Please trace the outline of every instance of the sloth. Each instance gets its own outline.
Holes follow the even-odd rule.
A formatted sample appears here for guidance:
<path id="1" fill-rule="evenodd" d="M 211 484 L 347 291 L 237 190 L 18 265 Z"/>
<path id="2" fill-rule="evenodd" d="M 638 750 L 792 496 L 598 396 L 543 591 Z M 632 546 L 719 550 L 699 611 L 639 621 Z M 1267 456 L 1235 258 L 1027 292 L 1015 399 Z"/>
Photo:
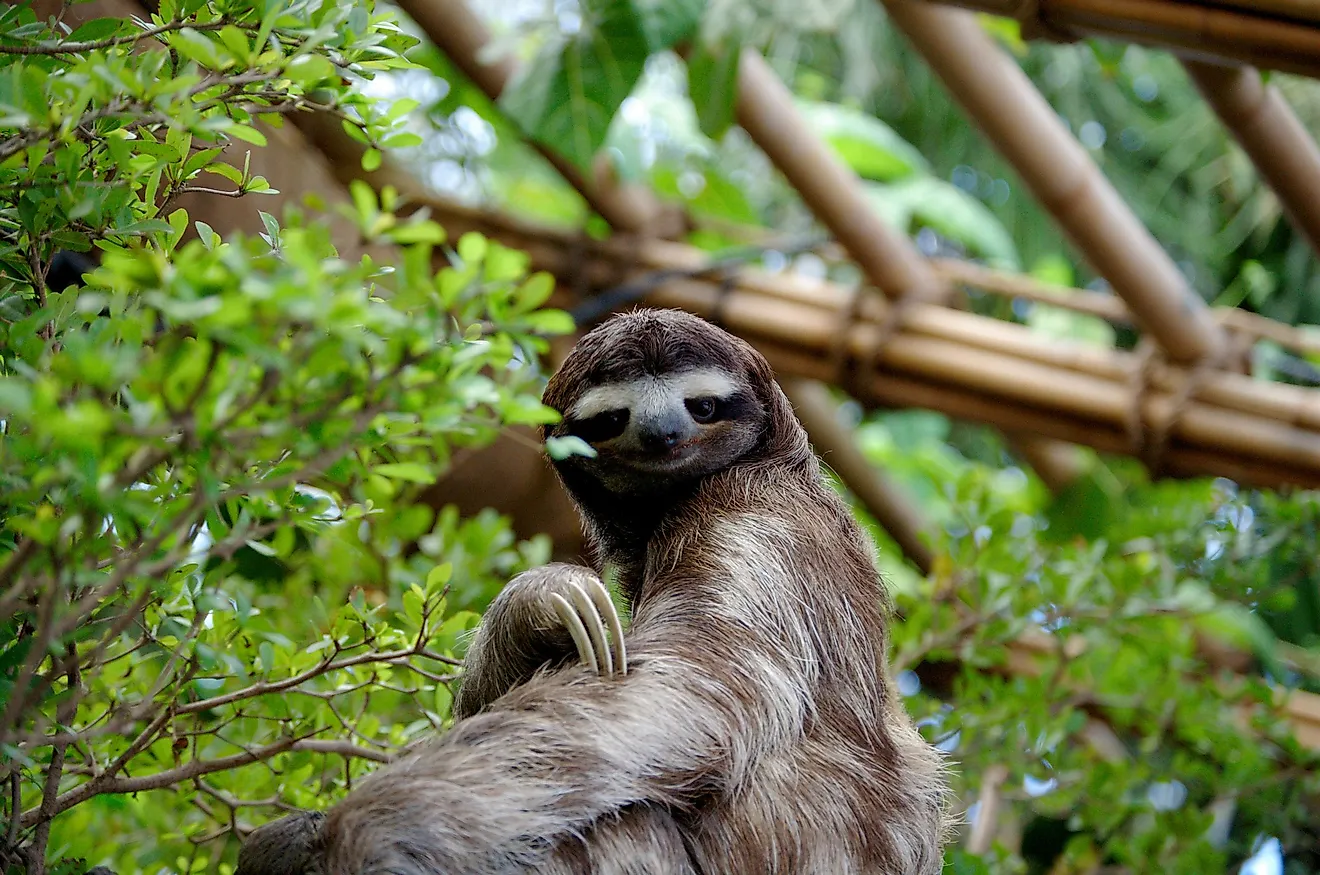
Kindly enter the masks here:
<path id="1" fill-rule="evenodd" d="M 595 451 L 553 463 L 582 517 L 592 568 L 555 565 L 519 576 L 493 603 L 469 651 L 452 727 L 369 776 L 323 817 L 286 818 L 251 835 L 240 861 L 240 875 L 334 875 L 540 872 L 651 875 L 752 872 L 845 875 L 935 875 L 950 820 L 944 764 L 904 711 L 887 670 L 889 601 L 866 536 L 824 478 L 806 435 L 765 359 L 748 344 L 699 318 L 679 311 L 639 310 L 613 317 L 583 336 L 545 389 L 544 402 L 562 415 L 544 437 L 578 437 Z M 613 566 L 633 619 L 625 636 L 597 572 Z"/>

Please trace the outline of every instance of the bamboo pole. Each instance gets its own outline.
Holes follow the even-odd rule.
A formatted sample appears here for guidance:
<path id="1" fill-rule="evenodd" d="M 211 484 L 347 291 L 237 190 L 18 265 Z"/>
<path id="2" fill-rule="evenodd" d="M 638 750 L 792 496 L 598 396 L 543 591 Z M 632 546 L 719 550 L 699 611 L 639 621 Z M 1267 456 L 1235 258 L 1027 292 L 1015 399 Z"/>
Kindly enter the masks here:
<path id="1" fill-rule="evenodd" d="M 909 38 L 959 102 L 1011 164 L 1076 245 L 1125 301 L 1141 325 L 1173 360 L 1186 363 L 1217 354 L 1223 341 L 1203 302 L 1188 287 L 1179 269 L 1133 214 L 1020 69 L 989 38 L 969 13 L 906 0 L 884 0 L 891 19 Z"/>
<path id="2" fill-rule="evenodd" d="M 1320 7 L 1310 0 L 1227 0 L 1211 5 L 1172 0 L 1041 0 L 1030 7 L 1035 18 L 1023 19 L 1025 28 L 1059 39 L 1102 37 L 1131 41 L 1169 50 L 1181 56 L 1211 62 L 1245 64 L 1313 77 L 1320 76 Z M 1024 6 L 1015 0 L 932 0 L 1005 17 L 1021 17 Z"/>
<path id="3" fill-rule="evenodd" d="M 929 264 L 941 282 L 972 288 L 1007 298 L 1018 298 L 1095 316 L 1116 325 L 1135 325 L 1131 312 L 1121 299 L 1107 293 L 1050 284 L 1025 275 L 995 269 L 960 259 L 938 257 L 929 259 Z M 1220 306 L 1211 309 L 1214 320 L 1225 328 L 1251 339 L 1268 339 L 1297 354 L 1320 356 L 1320 335 L 1234 307 Z M 819 251 L 823 258 L 841 257 L 830 243 Z"/>
<path id="4" fill-rule="evenodd" d="M 1163 458 L 1169 473 L 1184 476 L 1216 474 L 1259 486 L 1320 485 L 1320 391 L 1256 381 L 1238 374 L 1211 371 L 1200 376 L 1200 391 L 1174 415 L 1181 382 L 1195 375 L 1170 365 L 1154 369 L 1149 383 L 1137 394 L 1138 355 L 1116 350 L 1100 351 L 1114 366 L 1092 371 L 1064 369 L 1052 358 L 1069 347 L 1037 339 L 1026 328 L 926 303 L 913 308 L 903 326 L 923 325 L 925 332 L 905 326 L 879 345 L 887 303 L 877 297 L 859 321 L 849 324 L 848 290 L 825 282 L 804 283 L 744 269 L 729 286 L 715 280 L 673 279 L 655 285 L 644 301 L 649 305 L 677 307 L 720 320 L 730 329 L 758 345 L 787 375 L 837 381 L 840 360 L 874 371 L 852 386 L 863 402 L 894 407 L 922 407 L 995 426 L 1088 445 L 1104 452 L 1137 453 L 1133 432 L 1167 420 L 1171 442 Z M 535 266 L 591 285 L 644 280 L 652 270 L 698 269 L 706 256 L 682 245 L 663 241 L 583 241 L 564 233 L 435 201 L 431 210 L 453 234 L 473 229 L 528 252 Z M 957 327 L 940 337 L 942 317 L 961 327 L 969 320 L 983 327 L 983 346 L 969 349 Z M 994 337 L 1005 331 L 1016 334 L 1013 342 L 997 345 Z"/>
<path id="5" fill-rule="evenodd" d="M 967 347 L 1049 367 L 1031 373 L 1029 379 L 1058 368 L 1103 381 L 1125 394 L 1136 363 L 1131 353 L 1041 338 L 1024 326 L 924 302 L 910 307 L 904 314 L 902 337 L 939 339 L 952 347 Z M 570 272 L 589 284 L 614 284 L 620 280 L 620 263 L 630 263 L 643 270 L 697 271 L 709 260 L 707 255 L 692 247 L 668 241 L 599 241 L 592 244 L 600 260 L 570 262 L 563 254 L 576 237 L 453 206 L 435 204 L 459 227 L 475 227 L 527 250 L 535 263 L 553 272 Z M 850 307 L 851 290 L 835 284 L 788 274 L 771 274 L 751 267 L 738 272 L 738 286 L 758 295 L 758 306 L 771 307 L 771 299 L 803 307 L 799 331 L 810 331 L 816 343 L 825 344 L 838 335 L 840 314 Z M 1203 401 L 1312 429 L 1320 429 L 1320 392 L 1256 380 L 1243 375 L 1222 373 L 1201 384 L 1198 394 Z M 1172 393 L 1192 376 L 1187 368 L 1161 363 L 1151 369 L 1150 382 L 1161 391 Z M 873 320 L 883 321 L 889 304 L 874 298 L 862 312 Z M 1111 415 L 1121 407 L 1120 394 L 1106 394 Z M 706 295 L 707 284 L 695 282 L 697 296 Z M 695 281 L 675 280 L 670 286 L 675 290 Z M 1077 388 L 1071 385 L 1061 391 L 1065 398 Z M 993 373 L 981 377 L 993 381 Z"/>
<path id="6" fill-rule="evenodd" d="M 810 129 L 793 103 L 793 95 L 758 53 L 749 49 L 742 52 L 738 74 L 737 114 L 740 125 L 771 160 L 873 284 L 890 299 L 908 302 L 937 299 L 947 287 L 906 235 L 886 225 L 866 199 L 859 178 Z M 892 519 L 901 527 L 908 512 L 896 487 L 877 490 L 868 481 L 866 465 L 854 465 L 839 473 L 855 492 L 871 494 L 868 503 L 877 519 Z M 1042 460 L 1063 457 L 1067 451 L 1064 447 L 1047 448 L 1048 438 L 1034 439 Z M 919 543 L 915 538 L 905 542 L 887 523 L 884 527 L 902 544 L 910 558 L 919 562 L 922 557 L 906 549 Z M 878 504 L 891 498 L 896 503 L 890 510 L 880 510 Z M 1055 467 L 1048 475 L 1062 474 L 1062 469 Z"/>
<path id="7" fill-rule="evenodd" d="M 887 226 L 863 196 L 859 178 L 812 132 L 793 103 L 793 96 L 759 55 L 748 48 L 741 55 L 738 73 L 737 116 L 740 125 L 791 183 L 816 217 L 830 230 L 874 286 L 891 298 L 934 298 L 939 292 L 938 280 L 906 237 Z"/>
<path id="8" fill-rule="evenodd" d="M 1009 777 L 1009 772 L 1006 766 L 996 763 L 987 768 L 981 775 L 981 785 L 978 795 L 978 810 L 976 818 L 972 825 L 965 845 L 968 853 L 977 856 L 988 854 L 991 850 L 999 822 L 1003 799 L 1002 789 Z"/>
<path id="9" fill-rule="evenodd" d="M 1048 21 L 1070 29 L 1111 35 L 1169 47 L 1177 51 L 1188 50 L 1205 55 L 1215 55 L 1306 75 L 1316 75 L 1320 53 L 1320 28 L 1232 10 L 1181 2 L 1153 2 L 1149 0 L 1064 0 L 1060 3 L 1049 0 Z"/>
<path id="10" fill-rule="evenodd" d="M 1299 21 L 1320 24 L 1320 5 L 1313 0 L 1218 0 L 1217 5 L 1255 15 L 1262 14 L 1294 19 Z"/>
<path id="11" fill-rule="evenodd" d="M 934 555 L 923 537 L 927 524 L 919 510 L 897 484 L 864 457 L 857 447 L 852 434 L 839 422 L 838 408 L 823 385 L 817 381 L 788 379 L 780 382 L 823 461 L 837 474 L 923 575 L 929 573 L 934 564 Z"/>
<path id="12" fill-rule="evenodd" d="M 1295 229 L 1307 238 L 1314 252 L 1320 253 L 1320 150 L 1288 106 L 1277 89 L 1264 83 L 1258 71 L 1249 67 L 1233 67 L 1183 59 L 1183 65 L 1199 91 L 1241 145 L 1277 196 Z"/>

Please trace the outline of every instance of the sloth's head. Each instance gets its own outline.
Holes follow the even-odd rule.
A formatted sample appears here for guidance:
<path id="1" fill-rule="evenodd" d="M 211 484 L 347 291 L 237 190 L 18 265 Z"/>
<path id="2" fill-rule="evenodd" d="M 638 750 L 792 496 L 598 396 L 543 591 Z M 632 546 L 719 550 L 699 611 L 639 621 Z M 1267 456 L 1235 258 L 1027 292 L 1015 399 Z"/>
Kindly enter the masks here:
<path id="1" fill-rule="evenodd" d="M 578 436 L 596 451 L 595 458 L 574 457 L 557 465 L 572 489 L 585 477 L 614 495 L 644 496 L 673 492 L 738 463 L 758 460 L 783 451 L 785 441 L 806 440 L 766 360 L 742 340 L 693 315 L 674 310 L 641 310 L 614 316 L 582 337 L 547 387 L 543 401 L 563 414 L 563 421 L 546 429 L 546 436 Z"/>

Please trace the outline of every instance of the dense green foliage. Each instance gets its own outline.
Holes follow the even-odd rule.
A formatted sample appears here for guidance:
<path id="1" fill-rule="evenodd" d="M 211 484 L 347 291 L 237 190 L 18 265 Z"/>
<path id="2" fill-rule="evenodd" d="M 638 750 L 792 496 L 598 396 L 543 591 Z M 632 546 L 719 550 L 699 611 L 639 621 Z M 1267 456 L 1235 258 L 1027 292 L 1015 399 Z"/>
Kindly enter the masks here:
<path id="1" fill-rule="evenodd" d="M 341 258 L 317 210 L 263 217 L 263 236 L 220 235 L 174 206 L 179 195 L 204 188 L 243 196 L 254 211 L 277 180 L 252 176 L 240 154 L 283 116 L 310 108 L 339 118 L 377 166 L 384 150 L 445 187 L 557 222 L 600 224 L 521 139 L 541 139 L 582 167 L 604 148 L 621 174 L 683 204 L 699 221 L 690 241 L 718 251 L 757 231 L 803 232 L 811 217 L 732 122 L 732 62 L 743 43 L 760 47 L 795 87 L 810 123 L 863 178 L 876 209 L 928 251 L 959 254 L 1065 281 L 1088 276 L 869 1 L 801 5 L 584 0 L 548 22 L 506 2 L 483 7 L 527 65 L 496 108 L 384 8 L 324 0 L 165 0 L 147 23 L 102 18 L 72 30 L 19 4 L 0 11 L 0 785 L 0 865 L 32 872 L 106 863 L 119 872 L 230 871 L 240 832 L 291 807 L 321 807 L 399 746 L 444 725 L 463 634 L 507 577 L 550 556 L 543 537 L 519 544 L 493 512 L 467 520 L 417 501 L 419 492 L 507 426 L 547 421 L 539 396 L 544 337 L 572 329 L 562 312 L 542 309 L 553 283 L 527 273 L 525 257 L 473 235 L 452 241 L 423 213 L 401 218 L 396 194 L 356 184 L 344 213 L 374 254 Z M 1280 688 L 1320 689 L 1320 499 L 1239 491 L 1226 481 L 1148 484 L 1134 464 L 1088 458 L 1088 472 L 1065 493 L 1052 497 L 985 431 L 910 412 L 858 416 L 861 446 L 912 493 L 938 529 L 936 571 L 917 576 L 875 531 L 899 607 L 894 659 L 909 707 L 953 758 L 960 799 L 1002 805 L 991 852 L 950 851 L 949 872 L 1229 872 L 1268 836 L 1281 842 L 1290 872 L 1320 871 L 1320 777 L 1272 703 Z M 1297 321 L 1312 318 L 1303 292 L 1316 271 L 1168 57 L 1104 45 L 1025 48 L 1002 22 L 989 22 L 1070 122 L 1117 132 L 1095 154 L 1159 237 L 1187 263 L 1203 293 Z M 1097 320 L 985 299 L 976 306 L 1055 335 L 1103 345 L 1131 341 Z M 766 264 L 847 278 L 850 267 L 770 252 Z M 96 255 L 81 285 L 69 285 L 70 253 Z"/>
<path id="2" fill-rule="evenodd" d="M 231 826 L 253 822 L 247 806 L 313 805 L 367 765 L 446 720 L 456 643 L 477 617 L 462 606 L 484 604 L 509 575 L 548 558 L 546 544 L 517 544 L 493 515 L 465 521 L 412 503 L 411 496 L 449 467 L 454 450 L 488 441 L 504 424 L 545 422 L 536 362 L 546 335 L 572 327 L 562 313 L 540 309 L 554 285 L 547 276 L 527 277 L 525 257 L 470 235 L 443 249 L 444 232 L 422 215 L 396 219 L 392 194 L 355 186 L 351 218 L 365 240 L 393 248 L 390 264 L 339 259 L 318 216 L 265 217 L 266 235 L 222 239 L 172 206 L 172 198 L 211 177 L 255 193 L 268 185 L 216 160 L 228 138 L 262 139 L 250 121 L 310 103 L 334 108 L 363 140 L 398 143 L 394 122 L 405 110 L 366 102 L 345 78 L 405 64 L 398 52 L 413 42 L 364 5 L 257 3 L 163 7 L 148 31 L 129 22 L 100 20 L 63 35 L 16 6 L 3 13 L 3 45 L 25 48 L 3 69 L 0 221 L 3 225 L 0 350 L 0 730 L 6 810 L 0 842 L 23 843 L 32 870 L 79 856 L 123 872 L 212 869 L 237 847 Z M 54 253 L 94 247 L 101 262 L 81 286 L 51 287 Z M 168 44 L 132 55 L 149 31 Z"/>
<path id="3" fill-rule="evenodd" d="M 1149 484 L 1131 466 L 1097 467 L 1056 499 L 1017 471 L 970 462 L 928 441 L 947 427 L 930 414 L 906 413 L 885 416 L 862 428 L 860 437 L 869 454 L 919 492 L 943 523 L 939 566 L 929 578 L 897 578 L 900 611 L 895 660 L 905 692 L 923 689 L 908 703 L 962 763 L 961 785 L 974 791 L 994 772 L 1005 778 L 1000 853 L 995 864 L 963 862 L 961 871 L 1017 871 L 1011 846 L 1037 865 L 1063 850 L 1059 871 L 1083 872 L 1102 862 L 1137 872 L 1218 872 L 1249 855 L 1262 833 L 1278 837 L 1292 853 L 1292 871 L 1309 872 L 1320 864 L 1315 753 L 1301 748 L 1271 707 L 1272 687 L 1257 673 L 1316 689 L 1314 651 L 1283 644 L 1299 618 L 1297 575 L 1314 584 L 1320 571 L 1310 542 L 1320 517 L 1320 500 L 1240 492 L 1226 481 Z M 923 446 L 911 444 L 916 431 L 925 431 Z"/>

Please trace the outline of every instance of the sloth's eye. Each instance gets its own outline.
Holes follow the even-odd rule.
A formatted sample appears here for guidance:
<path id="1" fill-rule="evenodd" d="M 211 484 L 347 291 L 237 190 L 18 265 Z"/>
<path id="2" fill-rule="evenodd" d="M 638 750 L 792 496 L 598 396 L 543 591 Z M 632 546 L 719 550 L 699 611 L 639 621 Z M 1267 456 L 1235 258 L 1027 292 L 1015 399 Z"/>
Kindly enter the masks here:
<path id="1" fill-rule="evenodd" d="M 619 437 L 626 429 L 629 419 L 629 412 L 626 408 L 603 412 L 587 418 L 574 421 L 569 424 L 569 433 L 582 439 L 589 443 L 598 443 Z"/>
<path id="2" fill-rule="evenodd" d="M 704 424 L 712 422 L 719 418 L 720 406 L 716 398 L 710 397 L 703 397 L 685 400 L 685 405 L 695 422 Z"/>

